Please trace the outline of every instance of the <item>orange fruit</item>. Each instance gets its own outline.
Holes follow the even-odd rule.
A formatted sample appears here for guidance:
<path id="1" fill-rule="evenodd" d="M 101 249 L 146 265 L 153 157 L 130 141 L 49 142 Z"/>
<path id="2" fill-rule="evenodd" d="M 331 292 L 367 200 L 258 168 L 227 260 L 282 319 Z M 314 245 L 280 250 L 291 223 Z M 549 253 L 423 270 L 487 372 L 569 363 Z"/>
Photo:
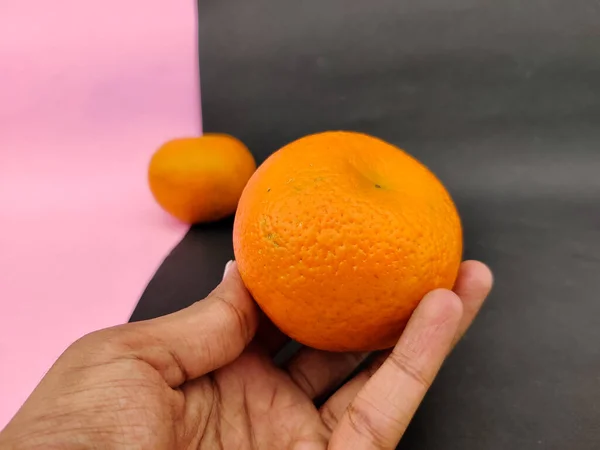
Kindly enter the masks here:
<path id="1" fill-rule="evenodd" d="M 424 165 L 398 148 L 377 138 L 353 132 L 326 132 L 305 137 L 289 144 L 270 156 L 251 177 L 240 199 L 234 225 L 234 251 L 242 279 L 265 314 L 288 336 L 307 346 L 328 351 L 368 351 L 389 348 L 395 344 L 413 311 L 426 293 L 437 288 L 453 288 L 462 256 L 462 231 L 459 215 L 449 194 L 440 181 Z"/>
<path id="2" fill-rule="evenodd" d="M 166 211 L 178 219 L 189 224 L 216 221 L 234 213 L 244 186 L 256 168 L 254 158 L 244 144 L 232 136 L 217 134 L 206 134 L 200 137 L 175 139 L 168 142 L 158 149 L 151 159 L 148 171 L 148 180 L 151 192 L 159 205 Z"/>

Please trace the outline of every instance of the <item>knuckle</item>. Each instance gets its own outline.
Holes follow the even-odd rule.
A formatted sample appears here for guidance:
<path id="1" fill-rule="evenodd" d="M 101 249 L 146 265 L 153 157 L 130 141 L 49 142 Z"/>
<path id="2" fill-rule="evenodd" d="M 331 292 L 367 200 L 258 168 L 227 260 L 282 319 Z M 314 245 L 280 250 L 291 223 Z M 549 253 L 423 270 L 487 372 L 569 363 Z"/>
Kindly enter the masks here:
<path id="1" fill-rule="evenodd" d="M 414 358 L 412 358 L 402 351 L 394 350 L 388 357 L 387 361 L 408 377 L 412 379 L 426 390 L 431 386 L 432 381 L 424 374 L 422 369 L 414 362 Z"/>
<path id="2" fill-rule="evenodd" d="M 116 333 L 112 330 L 99 330 L 87 334 L 81 337 L 74 342 L 63 352 L 58 361 L 62 364 L 67 364 L 68 366 L 81 367 L 92 366 L 104 363 L 114 358 L 121 348 L 117 342 L 120 333 Z"/>
<path id="3" fill-rule="evenodd" d="M 333 431 L 338 424 L 339 420 L 338 416 L 333 409 L 329 404 L 325 403 L 320 409 L 320 413 L 321 419 L 324 424 L 329 431 L 329 432 L 333 432 Z"/>
<path id="4" fill-rule="evenodd" d="M 229 297 L 219 292 L 213 292 L 211 296 L 213 300 L 222 307 L 228 317 L 228 321 L 230 320 L 235 323 L 240 332 L 241 336 L 247 341 L 251 339 L 253 333 L 253 329 L 251 325 L 251 321 L 250 317 L 233 303 Z"/>
<path id="5" fill-rule="evenodd" d="M 94 331 L 83 336 L 74 342 L 68 349 L 68 351 L 87 354 L 91 357 L 109 356 L 131 352 L 143 341 L 140 331 L 134 324 L 127 324 Z"/>
<path id="6" fill-rule="evenodd" d="M 99 331 L 94 331 L 83 336 L 76 340 L 69 348 L 69 350 L 83 352 L 88 352 L 92 351 L 95 353 L 102 350 L 106 350 L 109 345 L 114 345 L 115 333 L 110 330 L 97 330 Z"/>
<path id="7" fill-rule="evenodd" d="M 359 402 L 356 398 L 355 401 L 351 402 L 346 411 L 348 422 L 353 430 L 359 435 L 363 437 L 372 444 L 374 449 L 390 449 L 388 440 L 384 434 L 375 423 L 380 424 L 382 422 L 374 420 L 381 415 L 369 403 Z"/>

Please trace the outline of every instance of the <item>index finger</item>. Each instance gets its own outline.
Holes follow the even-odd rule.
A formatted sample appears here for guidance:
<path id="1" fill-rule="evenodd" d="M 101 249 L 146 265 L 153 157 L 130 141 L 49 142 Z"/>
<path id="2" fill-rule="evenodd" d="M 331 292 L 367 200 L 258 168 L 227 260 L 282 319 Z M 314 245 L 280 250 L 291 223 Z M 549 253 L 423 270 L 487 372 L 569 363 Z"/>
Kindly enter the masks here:
<path id="1" fill-rule="evenodd" d="M 378 449 L 395 449 L 409 423 L 451 349 L 463 314 L 463 304 L 457 295 L 448 290 L 436 290 L 425 296 L 410 320 L 398 343 L 388 358 L 364 386 L 347 408 L 332 436 L 330 445 L 332 449 L 356 450 Z"/>

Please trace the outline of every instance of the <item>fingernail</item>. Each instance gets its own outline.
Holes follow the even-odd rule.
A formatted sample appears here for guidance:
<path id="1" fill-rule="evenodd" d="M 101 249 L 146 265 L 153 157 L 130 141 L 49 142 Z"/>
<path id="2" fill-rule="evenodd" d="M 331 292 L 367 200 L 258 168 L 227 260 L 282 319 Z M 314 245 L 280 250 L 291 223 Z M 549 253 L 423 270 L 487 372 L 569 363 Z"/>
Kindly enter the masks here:
<path id="1" fill-rule="evenodd" d="M 233 261 L 229 260 L 231 261 L 228 261 L 225 267 L 223 275 L 223 279 L 225 279 L 226 278 L 228 273 L 230 270 L 233 263 Z"/>

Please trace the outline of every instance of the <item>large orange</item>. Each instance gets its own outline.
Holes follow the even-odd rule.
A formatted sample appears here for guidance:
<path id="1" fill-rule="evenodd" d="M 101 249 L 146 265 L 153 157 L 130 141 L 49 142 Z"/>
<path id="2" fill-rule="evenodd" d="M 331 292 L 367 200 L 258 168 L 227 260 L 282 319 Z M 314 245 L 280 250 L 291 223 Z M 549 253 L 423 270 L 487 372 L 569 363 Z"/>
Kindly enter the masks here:
<path id="1" fill-rule="evenodd" d="M 174 139 L 166 143 L 157 150 L 150 161 L 148 179 L 152 194 L 162 208 L 181 221 L 191 224 L 218 220 L 234 213 L 244 186 L 256 168 L 255 161 L 246 146 L 236 138 L 222 134 L 206 134 L 200 137 Z"/>
<path id="2" fill-rule="evenodd" d="M 256 301 L 271 320 L 285 333 L 301 343 L 318 349 L 334 351 L 357 351 L 383 349 L 393 346 L 418 303 L 427 292 L 437 288 L 451 288 L 455 282 L 462 254 L 462 232 L 459 216 L 450 196 L 442 184 L 426 167 L 403 151 L 377 138 L 353 132 L 326 132 L 302 138 L 286 146 L 269 157 L 253 175 L 244 190 L 237 210 L 234 228 L 234 250 L 242 278 Z"/>

